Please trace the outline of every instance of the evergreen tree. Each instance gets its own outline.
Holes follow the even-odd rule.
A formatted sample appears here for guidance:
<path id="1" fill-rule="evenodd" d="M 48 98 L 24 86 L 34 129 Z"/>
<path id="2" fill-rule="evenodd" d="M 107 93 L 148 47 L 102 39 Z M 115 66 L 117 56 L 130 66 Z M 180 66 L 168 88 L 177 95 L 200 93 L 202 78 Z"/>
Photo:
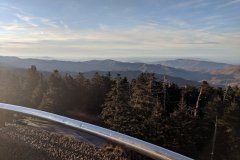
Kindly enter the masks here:
<path id="1" fill-rule="evenodd" d="M 75 92 L 76 96 L 76 108 L 79 110 L 86 112 L 88 108 L 89 102 L 90 100 L 91 102 L 90 89 L 90 81 L 84 77 L 85 76 L 81 73 L 79 73 L 76 78 L 75 80 L 76 82 L 76 94 Z"/>
<path id="2" fill-rule="evenodd" d="M 40 106 L 43 109 L 52 112 L 58 113 L 62 113 L 68 106 L 66 106 L 65 100 L 66 98 L 64 92 L 65 94 L 65 86 L 62 78 L 57 70 L 55 70 L 50 76 L 48 80 L 48 87 L 46 93 L 44 94 L 43 99 Z"/>
<path id="3" fill-rule="evenodd" d="M 184 97 L 186 105 L 192 108 L 195 108 L 196 104 L 196 102 L 198 98 L 199 93 L 197 88 L 192 86 L 186 86 L 184 89 L 185 94 L 184 94 L 185 96 Z"/>
<path id="4" fill-rule="evenodd" d="M 87 109 L 90 113 L 98 115 L 101 113 L 101 105 L 103 104 L 107 94 L 111 88 L 111 81 L 109 76 L 101 76 L 97 71 L 91 80 L 90 83 L 90 87 L 89 96 L 92 98 L 89 101 L 88 109 Z"/>
<path id="5" fill-rule="evenodd" d="M 115 130 L 120 131 L 125 133 L 129 133 L 129 121 L 130 123 L 132 117 L 130 117 L 131 112 L 131 108 L 128 104 L 130 95 L 128 90 L 129 88 L 129 84 L 126 78 L 121 78 L 119 74 L 111 90 L 108 94 L 107 98 L 104 104 L 102 105 L 103 109 L 101 113 L 101 116 L 104 121 L 105 124 L 111 128 Z"/>
<path id="6" fill-rule="evenodd" d="M 36 87 L 33 91 L 32 95 L 31 96 L 31 101 L 32 107 L 36 107 L 35 108 L 39 107 L 43 99 L 44 94 L 46 93 L 47 87 L 47 83 L 42 75 L 41 76 L 41 77 Z"/>
<path id="7" fill-rule="evenodd" d="M 65 100 L 65 105 L 69 107 L 66 108 L 69 110 L 73 110 L 71 109 L 76 108 L 75 106 L 77 102 L 77 98 L 78 98 L 76 93 L 77 91 L 77 85 L 75 80 L 71 75 L 67 74 L 63 77 L 64 88 L 65 86 L 64 90 Z"/>
<path id="8" fill-rule="evenodd" d="M 33 92 L 37 86 L 40 80 L 41 76 L 39 72 L 37 70 L 36 66 L 32 65 L 30 69 L 28 69 L 26 74 L 24 78 L 21 86 L 22 88 L 21 105 L 30 107 L 31 106 L 35 105 L 31 103 L 31 101 L 30 97 L 32 96 Z"/>
<path id="9" fill-rule="evenodd" d="M 194 112 L 194 116 L 197 117 L 197 116 L 202 117 L 204 116 L 204 106 L 206 106 L 210 100 L 214 98 L 213 89 L 213 88 L 209 86 L 209 84 L 205 81 L 203 81 L 200 87 L 200 89 L 197 101 L 196 102 L 196 106 Z"/>
<path id="10" fill-rule="evenodd" d="M 168 117 L 168 116 L 162 106 L 159 100 L 156 100 L 156 103 L 153 109 L 150 117 L 149 117 L 145 123 L 146 129 L 144 133 L 144 139 L 146 139 L 146 140 L 156 144 L 159 145 L 163 146 L 165 136 L 163 134 L 164 131 L 166 131 L 165 128 Z"/>
<path id="11" fill-rule="evenodd" d="M 150 116 L 152 112 L 152 111 L 156 104 L 156 100 L 158 97 L 158 90 L 157 83 L 156 79 L 153 74 L 146 73 L 142 73 L 133 83 L 132 86 L 132 93 L 130 103 L 131 106 L 139 111 L 140 115 L 144 117 L 143 119 Z"/>
<path id="12" fill-rule="evenodd" d="M 156 80 L 154 74 L 144 73 L 142 73 L 137 79 L 132 81 L 132 88 L 131 93 L 130 103 L 129 103 L 132 109 L 135 114 L 133 116 L 132 114 L 132 119 L 133 125 L 136 127 L 132 127 L 132 134 L 133 134 L 139 138 L 141 138 L 145 139 L 150 136 L 149 133 L 149 129 L 155 129 L 151 128 L 152 124 L 156 126 L 158 122 L 153 122 L 156 117 L 160 114 L 161 114 L 161 110 L 160 107 L 163 108 L 160 104 L 159 97 L 159 84 Z M 160 116 L 159 119 L 161 118 Z"/>
<path id="13" fill-rule="evenodd" d="M 169 83 L 169 85 L 167 85 L 166 90 L 167 95 L 166 96 L 166 110 L 168 113 L 172 113 L 178 106 L 181 96 L 181 91 L 177 85 L 175 84 Z M 185 104 L 185 99 L 184 102 Z"/>

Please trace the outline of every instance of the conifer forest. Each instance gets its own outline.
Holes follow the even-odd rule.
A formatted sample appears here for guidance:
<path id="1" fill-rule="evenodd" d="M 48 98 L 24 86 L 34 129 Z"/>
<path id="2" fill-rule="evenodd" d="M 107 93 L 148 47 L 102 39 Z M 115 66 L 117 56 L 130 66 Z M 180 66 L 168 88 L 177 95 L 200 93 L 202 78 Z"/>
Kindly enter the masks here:
<path id="1" fill-rule="evenodd" d="M 218 87 L 209 85 L 207 81 L 202 81 L 201 86 L 188 86 L 190 85 L 179 86 L 171 82 L 167 79 L 158 79 L 151 73 L 142 73 L 135 79 L 129 80 L 119 74 L 116 78 L 112 78 L 110 73 L 103 75 L 97 73 L 90 79 L 85 78 L 81 73 L 75 76 L 68 74 L 61 74 L 56 70 L 50 74 L 40 73 L 35 66 L 21 72 L 0 70 L 0 102 L 5 103 L 14 104 L 47 111 L 85 121 L 89 120 L 85 117 L 95 117 L 94 123 L 113 130 L 135 137 L 180 153 L 196 159 L 208 159 L 213 153 L 216 159 L 227 159 L 236 160 L 240 155 L 240 88 L 226 85 L 227 86 Z M 86 116 L 77 116 L 76 113 L 84 114 Z"/>

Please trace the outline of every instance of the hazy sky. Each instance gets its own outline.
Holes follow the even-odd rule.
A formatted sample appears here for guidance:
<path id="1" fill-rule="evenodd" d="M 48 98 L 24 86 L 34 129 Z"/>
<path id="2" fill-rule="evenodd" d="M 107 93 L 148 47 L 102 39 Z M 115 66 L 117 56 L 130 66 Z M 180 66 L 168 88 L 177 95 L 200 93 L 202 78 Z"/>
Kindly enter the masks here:
<path id="1" fill-rule="evenodd" d="M 85 58 L 116 58 L 139 57 L 154 58 L 161 57 L 166 58 L 185 57 L 209 59 L 219 61 L 240 63 L 240 0 L 0 0 L 0 55 L 9 55 L 35 57 L 51 57 L 71 59 L 75 57 L 76 59 Z"/>

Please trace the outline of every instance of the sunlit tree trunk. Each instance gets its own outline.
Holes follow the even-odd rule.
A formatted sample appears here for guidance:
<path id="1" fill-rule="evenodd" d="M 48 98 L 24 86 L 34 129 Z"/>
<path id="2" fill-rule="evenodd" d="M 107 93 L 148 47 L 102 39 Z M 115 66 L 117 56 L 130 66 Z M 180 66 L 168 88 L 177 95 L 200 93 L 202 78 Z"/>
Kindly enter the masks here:
<path id="1" fill-rule="evenodd" d="M 199 108 L 199 104 L 202 94 L 202 90 L 203 90 L 201 86 L 200 90 L 196 104 L 196 106 L 194 112 L 194 117 L 197 117 Z"/>

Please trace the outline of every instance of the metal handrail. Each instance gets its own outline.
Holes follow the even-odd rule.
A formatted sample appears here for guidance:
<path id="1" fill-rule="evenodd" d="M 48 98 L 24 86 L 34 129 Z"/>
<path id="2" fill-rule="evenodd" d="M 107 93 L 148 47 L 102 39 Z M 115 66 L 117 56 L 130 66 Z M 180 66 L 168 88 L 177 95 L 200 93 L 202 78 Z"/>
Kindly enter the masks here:
<path id="1" fill-rule="evenodd" d="M 182 155 L 164 148 L 158 146 L 141 140 L 130 136 L 126 135 L 107 129 L 94 125 L 80 121 L 69 118 L 51 113 L 34 109 L 19 106 L 2 103 L 0 103 L 0 109 L 21 113 L 41 118 L 62 124 L 68 126 L 75 128 L 79 130 L 87 132 L 96 136 L 98 136 L 125 146 L 141 154 L 152 158 L 158 160 L 193 160 L 190 158 Z"/>

